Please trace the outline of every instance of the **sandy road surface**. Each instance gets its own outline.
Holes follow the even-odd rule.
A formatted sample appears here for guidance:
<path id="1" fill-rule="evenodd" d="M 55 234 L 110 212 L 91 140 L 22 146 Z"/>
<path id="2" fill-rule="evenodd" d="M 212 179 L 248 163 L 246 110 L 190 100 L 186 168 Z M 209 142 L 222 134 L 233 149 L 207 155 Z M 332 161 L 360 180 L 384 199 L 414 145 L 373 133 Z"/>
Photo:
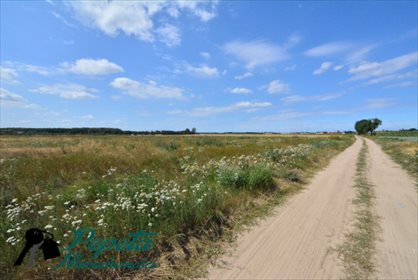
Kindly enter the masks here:
<path id="1" fill-rule="evenodd" d="M 357 138 L 356 142 L 332 160 L 328 167 L 316 175 L 303 192 L 293 197 L 281 207 L 278 208 L 272 216 L 262 221 L 259 226 L 241 236 L 234 251 L 221 259 L 216 267 L 210 269 L 207 278 L 212 279 L 339 279 L 345 275 L 342 264 L 330 250 L 344 241 L 345 233 L 349 232 L 354 219 L 354 206 L 351 202 L 355 196 L 354 181 L 356 162 L 362 143 L 361 139 Z M 376 211 L 381 218 L 381 240 L 377 241 L 379 250 L 376 262 L 379 279 L 417 279 L 417 195 L 411 178 L 383 153 L 374 142 L 367 140 L 369 151 L 368 176 L 370 181 L 376 185 Z"/>
<path id="2" fill-rule="evenodd" d="M 221 262 L 225 263 L 225 268 L 215 268 L 209 272 L 208 278 L 213 279 L 316 279 L 339 278 L 343 276 L 343 267 L 338 262 L 334 254 L 329 252 L 330 247 L 341 243 L 353 217 L 353 209 L 352 200 L 355 196 L 355 192 L 352 186 L 355 173 L 356 160 L 362 144 L 359 138 L 355 143 L 333 159 L 328 167 L 316 175 L 314 179 L 303 192 L 293 197 L 281 207 L 269 218 L 261 222 L 259 226 L 238 240 L 238 246 L 231 256 L 227 256 Z"/>
<path id="3" fill-rule="evenodd" d="M 377 144 L 370 140 L 366 140 L 369 148 L 369 166 L 368 176 L 369 180 L 374 186 L 376 197 L 376 205 L 375 210 L 380 219 L 380 226 L 379 239 L 377 242 L 378 251 L 376 261 L 377 270 L 378 272 L 376 276 L 380 279 L 418 279 L 417 271 L 418 263 L 417 251 L 418 247 L 418 224 L 417 193 L 414 180 L 385 154 Z"/>

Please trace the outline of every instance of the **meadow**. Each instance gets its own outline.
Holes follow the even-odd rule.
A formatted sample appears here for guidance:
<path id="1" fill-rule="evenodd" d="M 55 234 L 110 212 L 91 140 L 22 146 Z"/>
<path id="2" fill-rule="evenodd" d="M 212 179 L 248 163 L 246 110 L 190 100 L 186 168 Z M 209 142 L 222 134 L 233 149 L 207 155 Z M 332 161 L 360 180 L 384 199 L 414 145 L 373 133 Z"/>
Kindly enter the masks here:
<path id="1" fill-rule="evenodd" d="M 384 151 L 389 154 L 392 158 L 404 168 L 413 176 L 418 180 L 418 131 L 391 131 L 387 132 L 379 132 L 374 136 L 370 137 L 381 145 Z"/>
<path id="2" fill-rule="evenodd" d="M 233 240 L 234 234 L 292 194 L 300 190 L 314 173 L 325 165 L 334 155 L 347 147 L 355 140 L 351 135 L 262 135 L 119 136 L 6 136 L 2 135 L 0 143 L 0 203 L 1 207 L 0 224 L 0 244 L 2 253 L 0 259 L 0 279 L 63 279 L 137 277 L 152 279 L 178 279 L 198 276 L 204 269 L 206 264 L 222 251 L 222 243 Z M 73 241 L 75 230 L 83 228 L 93 228 L 98 238 L 113 238 L 122 239 L 133 232 L 143 231 L 157 233 L 152 248 L 139 252 L 119 251 L 111 250 L 102 252 L 96 260 L 139 261 L 145 259 L 156 261 L 157 268 L 134 270 L 125 268 L 115 269 L 78 269 L 70 268 L 50 269 L 63 258 L 44 261 L 39 252 L 34 268 L 24 266 L 12 267 L 14 262 L 24 245 L 24 232 L 31 227 L 37 227 L 51 232 L 60 244 L 62 256 L 66 254 L 65 248 Z M 90 253 L 84 245 L 76 248 L 86 256 Z"/>

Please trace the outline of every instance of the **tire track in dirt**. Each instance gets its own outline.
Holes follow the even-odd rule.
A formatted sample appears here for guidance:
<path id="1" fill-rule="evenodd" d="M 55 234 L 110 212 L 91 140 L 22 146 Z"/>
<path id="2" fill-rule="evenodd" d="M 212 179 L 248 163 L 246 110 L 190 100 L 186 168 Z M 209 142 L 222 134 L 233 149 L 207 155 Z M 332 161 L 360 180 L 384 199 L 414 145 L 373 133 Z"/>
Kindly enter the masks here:
<path id="1" fill-rule="evenodd" d="M 417 251 L 418 245 L 418 218 L 416 182 L 397 164 L 373 141 L 366 139 L 369 150 L 369 163 L 368 178 L 371 184 L 373 184 L 376 197 L 375 202 L 375 211 L 379 218 L 380 229 L 378 233 L 379 239 L 377 242 L 377 254 L 375 262 L 376 266 L 378 279 L 418 279 L 418 275 L 417 271 L 418 263 Z"/>

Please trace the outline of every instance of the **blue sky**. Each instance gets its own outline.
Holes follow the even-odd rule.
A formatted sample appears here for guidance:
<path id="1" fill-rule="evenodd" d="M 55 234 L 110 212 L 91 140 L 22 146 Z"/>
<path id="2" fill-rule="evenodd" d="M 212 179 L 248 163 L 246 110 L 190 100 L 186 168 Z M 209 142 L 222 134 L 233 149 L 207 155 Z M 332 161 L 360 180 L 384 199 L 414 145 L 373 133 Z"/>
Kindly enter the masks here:
<path id="1" fill-rule="evenodd" d="M 70 2 L 40 1 L 1 1 L 1 127 L 115 127 L 134 130 L 181 130 L 194 127 L 199 131 L 269 131 L 280 132 L 334 130 L 352 130 L 356 119 L 379 117 L 383 122 L 382 129 L 417 128 L 417 1 L 385 1 L 214 1 L 210 2 L 148 1 L 78 1 Z"/>

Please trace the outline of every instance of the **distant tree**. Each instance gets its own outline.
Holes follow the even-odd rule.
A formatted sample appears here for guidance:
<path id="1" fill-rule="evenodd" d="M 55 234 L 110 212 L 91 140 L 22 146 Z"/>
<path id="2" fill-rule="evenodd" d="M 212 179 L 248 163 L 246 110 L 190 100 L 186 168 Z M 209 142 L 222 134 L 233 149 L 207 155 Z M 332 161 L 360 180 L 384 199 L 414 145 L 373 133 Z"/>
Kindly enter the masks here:
<path id="1" fill-rule="evenodd" d="M 355 129 L 358 135 L 359 134 L 367 134 L 370 129 L 370 121 L 365 119 L 358 121 L 355 124 Z"/>
<path id="2" fill-rule="evenodd" d="M 371 131 L 370 129 L 370 134 L 373 135 L 375 134 L 375 130 L 378 129 L 376 128 L 382 124 L 382 121 L 380 119 L 376 118 L 370 120 L 370 125 Z"/>
<path id="3" fill-rule="evenodd" d="M 376 118 L 372 119 L 364 119 L 356 122 L 355 125 L 355 129 L 358 134 L 365 134 L 370 133 L 371 135 L 375 134 L 375 130 L 376 130 L 378 126 L 382 124 L 382 122 L 380 119 Z"/>
<path id="4" fill-rule="evenodd" d="M 196 134 L 196 128 L 193 127 L 191 131 L 192 134 Z"/>

